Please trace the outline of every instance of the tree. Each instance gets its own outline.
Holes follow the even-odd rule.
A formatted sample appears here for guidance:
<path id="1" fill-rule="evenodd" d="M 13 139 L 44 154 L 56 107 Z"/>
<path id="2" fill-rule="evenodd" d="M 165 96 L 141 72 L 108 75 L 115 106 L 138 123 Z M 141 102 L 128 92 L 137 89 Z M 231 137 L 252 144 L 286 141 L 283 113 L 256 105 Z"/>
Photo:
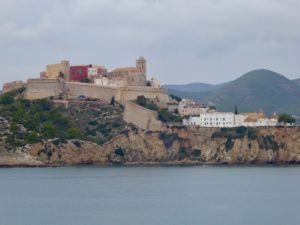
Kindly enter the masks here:
<path id="1" fill-rule="evenodd" d="M 88 78 L 86 77 L 82 79 L 81 82 L 84 83 L 91 83 L 91 80 Z"/>
<path id="2" fill-rule="evenodd" d="M 82 131 L 78 128 L 73 127 L 69 129 L 68 130 L 68 138 L 73 139 L 80 139 L 84 137 L 84 135 Z"/>
<path id="3" fill-rule="evenodd" d="M 3 94 L 5 95 L 2 95 L 0 99 L 0 103 L 4 105 L 8 105 L 14 103 L 14 99 L 11 95 L 7 94 Z"/>
<path id="4" fill-rule="evenodd" d="M 115 98 L 116 97 L 112 96 L 110 104 L 113 105 L 115 105 Z"/>
<path id="5" fill-rule="evenodd" d="M 65 74 L 64 73 L 60 71 L 58 77 L 58 78 L 63 79 L 65 78 Z"/>
<path id="6" fill-rule="evenodd" d="M 137 104 L 144 107 L 144 105 L 145 107 L 147 103 L 147 99 L 143 96 L 137 96 Z"/>
<path id="7" fill-rule="evenodd" d="M 292 116 L 286 113 L 283 113 L 279 115 L 279 121 L 280 123 L 289 124 L 294 124 L 296 121 L 296 119 Z"/>
<path id="8" fill-rule="evenodd" d="M 171 98 L 176 100 L 177 102 L 181 102 L 182 100 L 182 98 L 178 96 L 171 94 L 170 96 Z"/>
<path id="9" fill-rule="evenodd" d="M 235 105 L 235 115 L 239 114 L 238 113 L 237 105 Z"/>

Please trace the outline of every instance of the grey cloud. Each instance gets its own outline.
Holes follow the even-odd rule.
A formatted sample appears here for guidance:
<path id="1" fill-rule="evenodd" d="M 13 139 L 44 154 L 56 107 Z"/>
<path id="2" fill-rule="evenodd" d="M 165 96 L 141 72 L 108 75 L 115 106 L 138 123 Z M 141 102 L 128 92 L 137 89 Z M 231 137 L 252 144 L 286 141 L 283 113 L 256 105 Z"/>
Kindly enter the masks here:
<path id="1" fill-rule="evenodd" d="M 47 63 L 51 63 L 64 59 L 70 59 L 72 63 L 96 63 L 106 65 L 110 68 L 133 64 L 136 57 L 143 55 L 148 59 L 150 75 L 154 75 L 164 83 L 208 82 L 217 83 L 233 79 L 249 70 L 260 68 L 272 69 L 294 78 L 300 75 L 300 65 L 299 61 L 300 51 L 300 32 L 298 28 L 300 4 L 298 0 L 254 0 L 250 1 L 236 0 L 188 0 L 184 1 L 176 0 L 83 0 L 48 1 L 30 0 L 1 0 L 0 5 L 0 65 L 2 69 L 1 82 L 20 79 L 25 79 L 31 76 L 37 76 Z"/>

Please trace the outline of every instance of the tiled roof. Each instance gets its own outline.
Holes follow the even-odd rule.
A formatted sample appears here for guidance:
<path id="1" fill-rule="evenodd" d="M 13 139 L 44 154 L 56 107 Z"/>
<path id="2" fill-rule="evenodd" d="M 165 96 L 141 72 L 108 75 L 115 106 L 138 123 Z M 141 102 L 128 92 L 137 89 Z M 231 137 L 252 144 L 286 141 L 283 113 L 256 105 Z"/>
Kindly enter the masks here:
<path id="1" fill-rule="evenodd" d="M 111 71 L 114 72 L 142 72 L 142 70 L 135 67 L 125 67 L 121 68 L 117 68 Z"/>

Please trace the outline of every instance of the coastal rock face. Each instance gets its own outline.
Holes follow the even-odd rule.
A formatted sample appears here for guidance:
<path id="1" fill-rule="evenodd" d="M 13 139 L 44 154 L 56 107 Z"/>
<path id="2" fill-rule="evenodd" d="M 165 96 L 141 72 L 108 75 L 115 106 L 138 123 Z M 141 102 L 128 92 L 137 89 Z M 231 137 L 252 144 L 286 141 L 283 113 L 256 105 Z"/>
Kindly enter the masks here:
<path id="1" fill-rule="evenodd" d="M 214 128 L 170 128 L 165 132 L 148 132 L 137 130 L 127 132 L 116 137 L 102 145 L 77 140 L 73 140 L 63 143 L 56 140 L 31 145 L 27 150 L 23 150 L 21 156 L 12 155 L 0 160 L 1 165 L 16 166 L 22 166 L 26 165 L 31 166 L 54 166 L 71 165 L 94 164 L 292 164 L 300 162 L 300 128 L 296 127 L 260 128 L 243 128 L 218 129 Z"/>

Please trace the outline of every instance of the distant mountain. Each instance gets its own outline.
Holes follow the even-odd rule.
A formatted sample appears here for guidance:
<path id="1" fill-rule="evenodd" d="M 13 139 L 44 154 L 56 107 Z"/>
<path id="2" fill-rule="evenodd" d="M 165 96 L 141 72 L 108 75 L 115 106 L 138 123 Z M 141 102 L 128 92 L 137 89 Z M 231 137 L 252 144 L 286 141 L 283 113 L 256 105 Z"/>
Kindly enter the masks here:
<path id="1" fill-rule="evenodd" d="M 215 90 L 219 89 L 226 85 L 228 83 L 224 83 L 216 85 L 204 83 L 188 83 L 190 84 L 178 85 L 165 85 L 163 86 L 169 90 L 179 91 L 184 92 L 203 92 Z"/>
<path id="2" fill-rule="evenodd" d="M 177 95 L 184 98 L 191 98 L 200 102 L 213 104 L 221 111 L 233 111 L 236 103 L 241 112 L 262 110 L 268 114 L 270 114 L 275 111 L 279 113 L 282 112 L 287 112 L 293 114 L 300 115 L 300 86 L 297 85 L 296 82 L 288 79 L 282 75 L 269 70 L 262 69 L 252 71 L 245 74 L 239 78 L 231 82 L 227 83 L 221 88 L 214 90 L 194 92 L 192 91 L 186 92 L 175 90 L 170 90 L 170 93 Z"/>
<path id="3" fill-rule="evenodd" d="M 293 82 L 299 86 L 300 86 L 300 78 L 292 80 Z"/>

